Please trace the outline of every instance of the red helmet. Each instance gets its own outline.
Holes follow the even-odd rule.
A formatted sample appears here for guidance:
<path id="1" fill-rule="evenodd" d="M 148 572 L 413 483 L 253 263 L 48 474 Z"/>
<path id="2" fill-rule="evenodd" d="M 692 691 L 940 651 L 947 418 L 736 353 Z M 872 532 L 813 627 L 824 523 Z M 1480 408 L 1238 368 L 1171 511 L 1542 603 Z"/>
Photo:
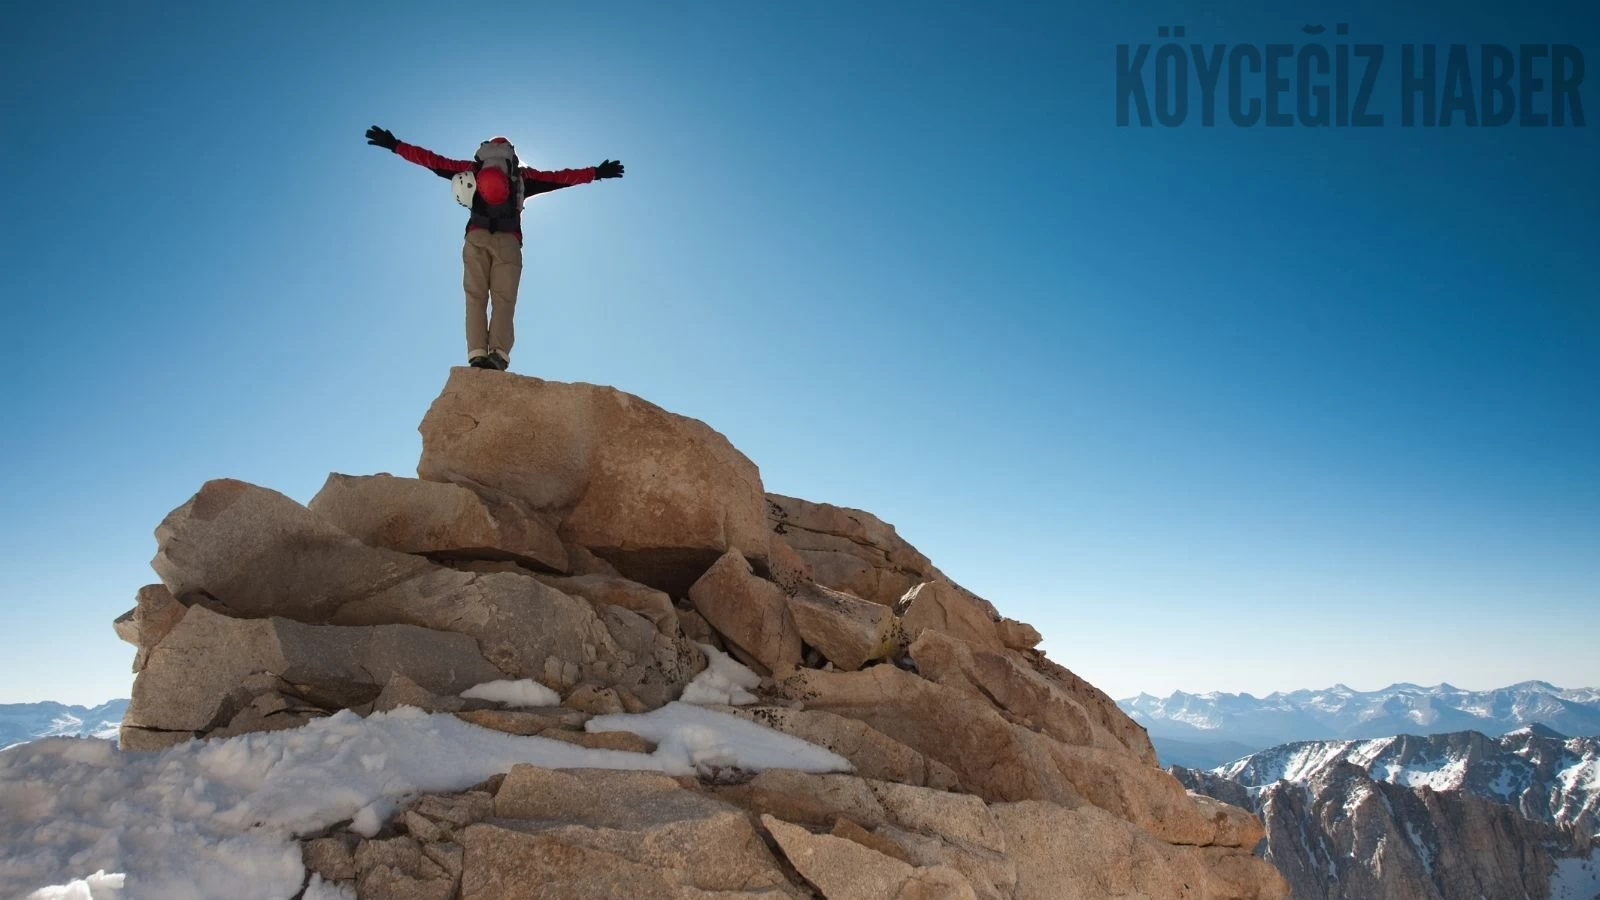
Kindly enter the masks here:
<path id="1" fill-rule="evenodd" d="M 505 202 L 510 198 L 511 186 L 506 174 L 497 167 L 485 165 L 477 174 L 476 182 L 477 192 L 488 205 L 498 205 Z"/>

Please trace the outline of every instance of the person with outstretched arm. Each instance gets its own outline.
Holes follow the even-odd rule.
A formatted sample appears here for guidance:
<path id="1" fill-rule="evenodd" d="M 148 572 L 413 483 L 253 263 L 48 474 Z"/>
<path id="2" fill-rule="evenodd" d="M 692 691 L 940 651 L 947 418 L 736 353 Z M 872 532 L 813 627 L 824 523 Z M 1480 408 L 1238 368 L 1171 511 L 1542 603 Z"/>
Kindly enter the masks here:
<path id="1" fill-rule="evenodd" d="M 623 177 L 624 167 L 619 161 L 607 160 L 594 167 L 548 171 L 522 166 L 511 143 L 503 136 L 484 141 L 471 161 L 451 159 L 397 139 L 390 131 L 373 125 L 366 133 L 368 143 L 388 150 L 451 181 L 457 201 L 470 210 L 463 251 L 467 352 L 469 366 L 501 370 L 507 369 L 514 340 L 513 318 L 522 269 L 521 213 L 526 197 L 601 179 Z"/>

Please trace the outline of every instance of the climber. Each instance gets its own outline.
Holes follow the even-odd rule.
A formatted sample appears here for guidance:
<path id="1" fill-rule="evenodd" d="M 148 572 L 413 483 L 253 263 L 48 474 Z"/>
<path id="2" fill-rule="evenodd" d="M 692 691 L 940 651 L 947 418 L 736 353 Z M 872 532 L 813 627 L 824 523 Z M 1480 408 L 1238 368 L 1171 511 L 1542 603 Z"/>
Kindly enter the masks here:
<path id="1" fill-rule="evenodd" d="M 600 179 L 623 177 L 624 167 L 619 161 L 605 160 L 596 167 L 547 171 L 521 166 L 513 146 L 504 136 L 483 141 L 472 161 L 449 159 L 418 146 L 401 142 L 389 131 L 374 125 L 366 133 L 368 143 L 388 150 L 451 181 L 457 202 L 470 209 L 463 252 L 468 365 L 480 368 L 506 370 L 514 339 L 513 317 L 522 268 L 521 213 L 525 197 Z M 493 302 L 491 319 L 488 314 L 491 297 Z"/>

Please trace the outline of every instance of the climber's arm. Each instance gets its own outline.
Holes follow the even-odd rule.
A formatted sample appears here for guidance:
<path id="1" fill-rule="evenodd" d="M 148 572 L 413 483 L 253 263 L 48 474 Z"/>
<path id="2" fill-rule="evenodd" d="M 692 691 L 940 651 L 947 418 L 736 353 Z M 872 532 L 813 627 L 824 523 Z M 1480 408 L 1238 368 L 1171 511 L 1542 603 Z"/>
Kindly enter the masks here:
<path id="1" fill-rule="evenodd" d="M 367 143 L 391 151 L 408 161 L 428 169 L 441 177 L 449 178 L 458 173 L 470 170 L 474 167 L 471 162 L 446 158 L 438 155 L 424 148 L 399 141 L 389 130 L 373 125 L 366 133 Z"/>
<path id="2" fill-rule="evenodd" d="M 596 166 L 587 168 L 544 171 L 526 167 L 519 170 L 524 180 L 525 195 L 529 196 L 579 184 L 586 184 L 601 179 L 622 177 L 623 165 L 619 162 L 607 160 Z"/>
<path id="3" fill-rule="evenodd" d="M 524 195 L 530 196 L 563 188 L 592 182 L 596 176 L 596 168 L 569 169 L 546 171 L 523 166 L 519 171 L 524 181 Z"/>
<path id="4" fill-rule="evenodd" d="M 393 151 L 403 159 L 428 169 L 441 177 L 449 178 L 458 173 L 472 170 L 474 164 L 470 161 L 452 159 L 441 156 L 421 147 L 403 142 L 398 142 Z"/>

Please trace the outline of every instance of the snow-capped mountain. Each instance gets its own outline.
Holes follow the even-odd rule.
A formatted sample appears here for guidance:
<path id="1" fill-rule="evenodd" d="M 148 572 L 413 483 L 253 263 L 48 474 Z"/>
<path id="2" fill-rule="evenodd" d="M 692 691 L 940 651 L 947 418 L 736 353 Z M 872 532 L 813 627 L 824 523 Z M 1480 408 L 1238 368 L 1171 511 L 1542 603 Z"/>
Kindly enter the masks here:
<path id="1" fill-rule="evenodd" d="M 19 704 L 0 704 L 0 748 L 23 742 L 49 737 L 73 736 L 78 737 L 93 737 L 115 740 L 129 701 L 120 698 L 94 707 L 87 707 L 50 702 Z"/>
<path id="2" fill-rule="evenodd" d="M 1515 897 L 1592 899 L 1600 888 L 1600 850 L 1595 849 L 1600 823 L 1600 738 L 1567 738 L 1541 726 L 1529 726 L 1496 738 L 1473 732 L 1360 740 L 1299 742 L 1262 751 L 1207 772 L 1173 767 L 1173 773 L 1190 789 L 1258 812 L 1268 829 L 1266 855 L 1292 884 L 1292 898 L 1324 900 L 1386 896 L 1441 898 Z"/>
<path id="3" fill-rule="evenodd" d="M 1307 742 L 1291 744 L 1260 752 L 1212 770 L 1213 774 L 1258 791 L 1282 781 L 1305 785 L 1340 763 L 1351 763 L 1367 772 L 1373 779 L 1406 787 L 1428 787 L 1435 791 L 1460 791 L 1511 806 L 1528 818 L 1557 825 L 1567 825 L 1584 834 L 1600 834 L 1600 738 L 1568 738 L 1539 726 L 1531 726 L 1494 738 L 1473 731 L 1423 737 L 1408 735 L 1360 741 Z"/>
<path id="4" fill-rule="evenodd" d="M 1262 748 L 1297 741 L 1374 738 L 1397 734 L 1437 734 L 1470 730 L 1497 735 L 1535 723 L 1568 735 L 1600 735 L 1600 690 L 1585 688 L 1566 690 L 1537 680 L 1488 691 L 1468 691 L 1446 684 L 1429 687 L 1400 683 L 1369 693 L 1338 685 L 1325 689 L 1275 693 L 1259 698 L 1246 694 L 1177 692 L 1164 699 L 1145 694 L 1119 701 L 1119 706 L 1158 739 L 1166 738 L 1191 744 L 1227 741 Z"/>

